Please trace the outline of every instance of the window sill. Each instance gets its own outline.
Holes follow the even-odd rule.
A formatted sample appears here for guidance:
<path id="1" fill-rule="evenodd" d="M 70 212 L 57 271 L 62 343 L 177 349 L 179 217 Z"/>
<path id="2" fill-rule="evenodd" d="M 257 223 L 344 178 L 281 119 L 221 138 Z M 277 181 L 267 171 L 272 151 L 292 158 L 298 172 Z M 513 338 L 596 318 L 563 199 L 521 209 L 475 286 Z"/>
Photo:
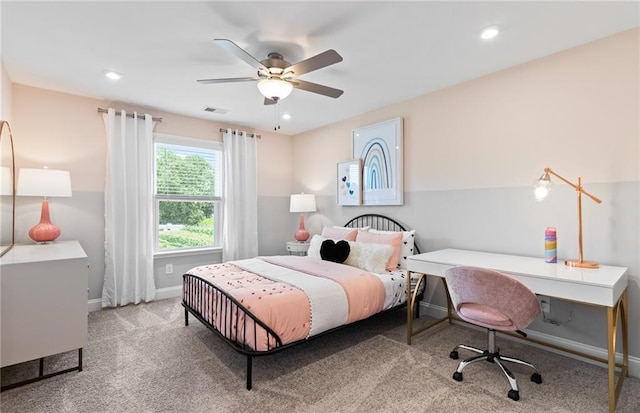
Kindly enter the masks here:
<path id="1" fill-rule="evenodd" d="M 194 256 L 201 255 L 205 255 L 213 253 L 222 253 L 222 247 L 212 247 L 208 248 L 185 250 L 177 250 L 158 252 L 154 253 L 154 259 L 159 259 L 177 257 Z"/>

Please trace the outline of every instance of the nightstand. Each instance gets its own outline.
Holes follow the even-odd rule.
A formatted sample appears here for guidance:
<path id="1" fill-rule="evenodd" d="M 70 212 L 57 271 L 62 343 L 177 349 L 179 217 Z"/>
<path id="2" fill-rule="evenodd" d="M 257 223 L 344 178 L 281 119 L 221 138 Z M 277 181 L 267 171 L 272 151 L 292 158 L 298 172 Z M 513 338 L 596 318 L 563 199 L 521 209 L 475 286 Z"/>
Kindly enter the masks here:
<path id="1" fill-rule="evenodd" d="M 288 250 L 290 255 L 297 255 L 306 256 L 310 244 L 308 242 L 288 241 L 286 244 L 287 252 Z"/>
<path id="2" fill-rule="evenodd" d="M 2 391 L 72 371 L 82 371 L 82 349 L 87 346 L 88 326 L 87 294 L 88 280 L 88 258 L 78 241 L 57 241 L 53 243 L 40 245 L 36 244 L 16 245 L 0 259 L 0 267 L 2 274 L 0 280 L 1 288 L 1 367 L 38 359 L 40 364 L 39 376 L 17 383 L 2 386 Z M 78 349 L 78 366 L 44 375 L 44 359 L 49 356 Z"/>

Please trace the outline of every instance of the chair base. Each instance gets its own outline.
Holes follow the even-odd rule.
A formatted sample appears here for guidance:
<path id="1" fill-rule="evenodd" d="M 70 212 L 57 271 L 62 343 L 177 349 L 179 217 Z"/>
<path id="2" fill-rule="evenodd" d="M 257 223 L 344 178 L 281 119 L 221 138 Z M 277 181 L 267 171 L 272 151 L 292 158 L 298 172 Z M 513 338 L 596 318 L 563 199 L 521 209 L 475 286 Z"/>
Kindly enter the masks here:
<path id="1" fill-rule="evenodd" d="M 479 355 L 465 359 L 459 363 L 456 371 L 453 375 L 453 379 L 457 381 L 462 381 L 463 377 L 462 372 L 467 365 L 480 361 L 486 361 L 498 365 L 509 382 L 511 389 L 508 393 L 508 397 L 515 401 L 519 401 L 519 391 L 516 379 L 512 372 L 501 362 L 505 361 L 526 366 L 532 369 L 534 372 L 531 376 L 531 381 L 538 384 L 542 383 L 542 377 L 534 366 L 530 363 L 523 360 L 507 356 L 501 355 L 498 348 L 495 345 L 495 330 L 488 329 L 488 349 L 484 350 L 475 347 L 462 344 L 456 346 L 450 354 L 450 358 L 455 359 L 459 359 L 458 349 L 466 349 Z"/>

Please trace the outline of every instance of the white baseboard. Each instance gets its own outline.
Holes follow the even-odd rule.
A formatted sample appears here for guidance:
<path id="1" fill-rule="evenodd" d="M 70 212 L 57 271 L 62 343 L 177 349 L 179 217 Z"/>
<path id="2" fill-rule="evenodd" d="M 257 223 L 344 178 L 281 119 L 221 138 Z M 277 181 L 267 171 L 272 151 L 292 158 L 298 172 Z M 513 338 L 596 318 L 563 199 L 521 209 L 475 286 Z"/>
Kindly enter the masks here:
<path id="1" fill-rule="evenodd" d="M 164 288 L 156 289 L 155 295 L 155 299 L 157 300 L 171 298 L 178 297 L 182 296 L 183 286 L 179 285 L 177 286 Z"/>
<path id="2" fill-rule="evenodd" d="M 529 337 L 548 343 L 574 351 L 580 352 L 588 355 L 606 360 L 609 352 L 605 349 L 593 346 L 551 335 L 530 330 L 524 330 Z M 420 304 L 420 313 L 431 317 L 438 318 L 446 317 L 447 311 L 446 307 L 438 306 L 422 302 Z M 527 344 L 552 352 L 597 365 L 603 366 L 603 364 L 591 359 L 583 357 L 535 343 L 527 342 Z M 629 375 L 640 379 L 640 358 L 629 356 Z M 616 353 L 616 362 L 622 362 L 622 353 Z M 475 328 L 477 327 L 467 323 L 463 323 L 467 326 Z M 503 336 L 508 339 L 519 340 L 514 338 L 507 336 Z"/>
<path id="3" fill-rule="evenodd" d="M 165 299 L 169 298 L 180 297 L 182 294 L 182 285 L 177 286 L 157 289 L 156 288 L 155 295 L 155 300 Z M 98 311 L 102 309 L 102 298 L 88 300 L 88 312 Z"/>
<path id="4" fill-rule="evenodd" d="M 100 298 L 96 299 L 92 299 L 88 301 L 88 311 L 91 312 L 98 311 L 102 309 L 102 299 Z"/>

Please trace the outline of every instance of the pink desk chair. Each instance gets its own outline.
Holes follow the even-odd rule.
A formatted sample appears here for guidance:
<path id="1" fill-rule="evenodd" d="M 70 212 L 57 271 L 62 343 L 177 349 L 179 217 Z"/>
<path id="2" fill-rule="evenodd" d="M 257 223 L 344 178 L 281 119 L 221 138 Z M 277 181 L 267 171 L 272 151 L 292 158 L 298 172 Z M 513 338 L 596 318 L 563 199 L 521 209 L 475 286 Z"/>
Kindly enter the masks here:
<path id="1" fill-rule="evenodd" d="M 508 397 L 515 401 L 519 400 L 519 392 L 515 376 L 501 363 L 506 361 L 527 366 L 534 370 L 530 380 L 539 384 L 543 381 L 541 376 L 533 365 L 525 361 L 518 359 L 501 355 L 495 343 L 496 331 L 514 331 L 526 336 L 521 330 L 526 327 L 536 318 L 540 311 L 539 303 L 534 293 L 513 277 L 495 271 L 474 267 L 453 267 L 445 272 L 445 276 L 452 303 L 460 318 L 468 322 L 488 329 L 488 349 L 485 350 L 463 344 L 457 345 L 450 354 L 451 358 L 458 359 L 458 349 L 462 348 L 480 354 L 460 362 L 453 376 L 454 381 L 463 381 L 462 371 L 468 364 L 483 360 L 497 364 L 508 379 L 511 389 L 508 393 Z"/>

